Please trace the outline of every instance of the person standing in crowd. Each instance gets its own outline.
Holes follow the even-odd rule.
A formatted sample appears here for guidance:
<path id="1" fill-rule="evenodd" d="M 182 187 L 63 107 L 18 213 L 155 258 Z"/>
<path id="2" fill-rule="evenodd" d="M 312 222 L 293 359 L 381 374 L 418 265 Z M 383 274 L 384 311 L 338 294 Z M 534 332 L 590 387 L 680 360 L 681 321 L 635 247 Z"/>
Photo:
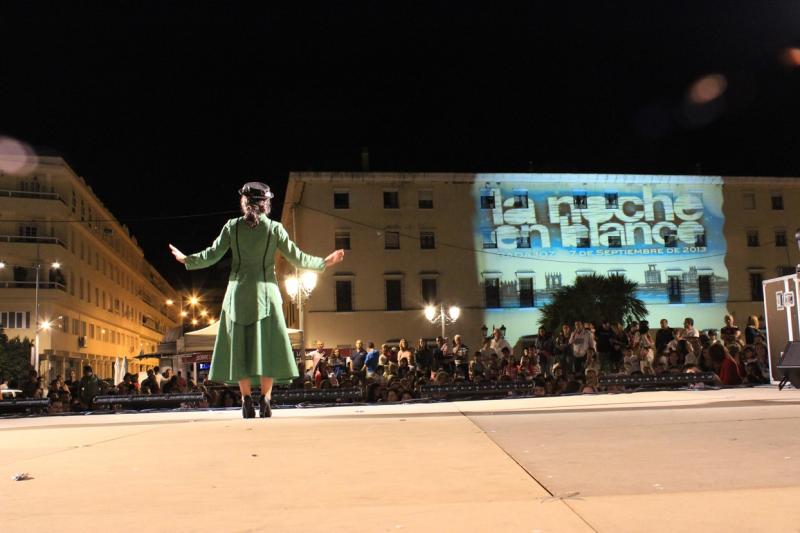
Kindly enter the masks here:
<path id="1" fill-rule="evenodd" d="M 571 350 L 570 339 L 572 333 L 569 324 L 563 324 L 560 331 L 554 340 L 554 353 L 560 367 L 565 374 L 573 372 L 572 368 L 573 366 Z"/>
<path id="2" fill-rule="evenodd" d="M 491 347 L 492 337 L 488 337 L 483 339 L 483 343 L 480 351 L 482 360 L 485 366 L 491 359 L 493 354 L 498 355 L 496 351 Z"/>
<path id="3" fill-rule="evenodd" d="M 502 335 L 501 329 L 494 328 L 492 335 L 491 347 L 496 353 L 501 354 L 504 347 L 508 349 L 510 354 L 512 351 L 512 347 L 508 342 Z"/>
<path id="4" fill-rule="evenodd" d="M 399 342 L 398 350 L 397 355 L 397 359 L 398 365 L 403 359 L 407 359 L 409 365 L 414 365 L 414 354 L 411 350 L 406 339 L 402 338 Z"/>
<path id="5" fill-rule="evenodd" d="M 374 344 L 371 340 L 368 344 L 368 350 L 365 359 L 366 377 L 372 377 L 375 373 L 377 369 L 380 357 L 380 354 L 375 348 Z"/>
<path id="6" fill-rule="evenodd" d="M 725 326 L 720 329 L 720 337 L 722 341 L 726 346 L 735 343 L 740 343 L 740 339 L 742 333 L 739 327 L 735 325 L 734 319 L 732 315 L 728 314 L 724 317 Z"/>
<path id="7" fill-rule="evenodd" d="M 758 337 L 764 339 L 759 329 L 759 319 L 756 315 L 752 315 L 748 317 L 747 325 L 745 329 L 745 341 L 747 345 L 752 345 L 756 343 L 756 338 Z"/>
<path id="8" fill-rule="evenodd" d="M 656 332 L 655 345 L 657 353 L 663 353 L 670 342 L 674 340 L 675 336 L 673 329 L 669 325 L 667 319 L 660 319 L 660 329 Z"/>
<path id="9" fill-rule="evenodd" d="M 81 405 L 84 409 L 90 409 L 94 399 L 100 392 L 101 385 L 92 368 L 89 364 L 83 367 L 83 376 L 80 381 L 79 386 L 79 397 Z"/>
<path id="10" fill-rule="evenodd" d="M 542 373 L 547 376 L 551 376 L 551 370 L 553 362 L 554 352 L 554 343 L 552 338 L 544 326 L 540 326 L 533 344 L 533 354 L 538 360 L 538 364 Z"/>
<path id="11" fill-rule="evenodd" d="M 709 356 L 712 362 L 714 371 L 717 375 L 723 385 L 730 386 L 740 385 L 742 381 L 740 374 L 738 365 L 725 346 L 720 343 L 716 343 L 711 345 L 708 349 Z"/>
<path id="12" fill-rule="evenodd" d="M 182 371 L 179 370 L 177 373 L 177 380 L 178 388 L 181 392 L 185 392 L 187 389 L 187 383 L 186 379 L 182 376 Z"/>
<path id="13" fill-rule="evenodd" d="M 689 338 L 699 338 L 699 333 L 694 327 L 694 320 L 690 317 L 686 317 L 684 321 L 684 332 L 683 337 L 688 339 Z"/>
<path id="14" fill-rule="evenodd" d="M 308 373 L 311 377 L 313 379 L 317 369 L 319 362 L 327 357 L 327 354 L 322 340 L 317 340 L 315 344 L 316 346 L 315 350 L 307 354 L 307 358 L 311 358 L 312 363 L 311 368 Z"/>
<path id="15" fill-rule="evenodd" d="M 466 377 L 468 373 L 468 360 L 469 354 L 468 347 L 462 343 L 462 338 L 460 334 L 456 334 L 453 339 L 454 343 L 452 348 L 454 373 L 457 372 Z"/>
<path id="16" fill-rule="evenodd" d="M 569 342 L 571 349 L 571 353 L 573 361 L 572 373 L 578 375 L 583 374 L 586 360 L 586 354 L 589 348 L 596 349 L 595 340 L 591 332 L 585 328 L 582 321 L 575 321 L 575 328 L 570 337 Z"/>
<path id="17" fill-rule="evenodd" d="M 449 348 L 444 338 L 440 336 L 436 336 L 435 346 L 432 351 L 433 363 L 433 370 L 438 371 L 442 368 L 445 362 L 445 358 L 448 354 Z"/>
<path id="18" fill-rule="evenodd" d="M 416 347 L 415 346 L 414 360 L 416 368 L 428 374 L 430 373 L 432 361 L 432 352 L 428 347 L 426 341 L 422 338 L 420 338 Z"/>
<path id="19" fill-rule="evenodd" d="M 332 372 L 334 376 L 338 379 L 345 371 L 345 361 L 340 352 L 340 348 L 334 348 L 330 357 L 327 361 L 329 372 Z"/>
<path id="20" fill-rule="evenodd" d="M 155 379 L 159 389 L 160 391 L 163 387 L 163 385 L 164 377 L 159 366 L 155 366 L 153 369 L 154 375 L 154 379 Z"/>
<path id="21" fill-rule="evenodd" d="M 140 388 L 142 394 L 159 394 L 161 391 L 158 382 L 156 378 L 155 369 L 147 369 L 147 376 L 141 383 Z"/>
<path id="22" fill-rule="evenodd" d="M 602 369 L 607 372 L 609 372 L 613 365 L 611 361 L 612 348 L 611 341 L 613 334 L 610 324 L 607 320 L 603 319 L 595 334 L 595 338 L 597 354 L 597 361 Z"/>
<path id="23" fill-rule="evenodd" d="M 364 349 L 362 340 L 358 339 L 355 343 L 355 347 L 348 358 L 347 362 L 349 371 L 352 373 L 358 373 L 362 371 L 367 353 Z"/>

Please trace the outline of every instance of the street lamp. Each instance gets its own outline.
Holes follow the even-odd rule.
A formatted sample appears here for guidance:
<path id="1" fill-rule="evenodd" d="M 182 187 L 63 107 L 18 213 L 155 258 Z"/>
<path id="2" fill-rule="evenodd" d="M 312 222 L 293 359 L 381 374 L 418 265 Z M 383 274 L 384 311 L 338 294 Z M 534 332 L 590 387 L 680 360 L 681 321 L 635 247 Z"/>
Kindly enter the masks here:
<path id="1" fill-rule="evenodd" d="M 35 319 L 34 324 L 36 324 L 33 352 L 33 363 L 34 369 L 38 369 L 39 361 L 39 332 L 43 329 L 48 331 L 51 326 L 50 322 L 45 321 L 40 327 L 39 322 L 39 288 L 40 272 L 42 263 L 39 259 L 33 266 L 36 270 L 35 293 Z M 57 270 L 61 268 L 61 263 L 57 261 L 51 263 L 51 268 Z M 0 261 L 0 269 L 4 269 L 8 265 L 4 261 Z"/>
<path id="2" fill-rule="evenodd" d="M 318 277 L 315 272 L 307 271 L 299 275 L 295 275 L 287 277 L 284 282 L 286 292 L 293 303 L 297 304 L 299 324 L 301 348 L 305 347 L 304 338 L 304 324 L 303 301 L 308 298 L 316 286 Z"/>
<path id="3" fill-rule="evenodd" d="M 455 306 L 450 306 L 445 314 L 444 304 L 442 303 L 438 307 L 431 305 L 425 307 L 424 312 L 426 318 L 432 323 L 441 322 L 441 335 L 443 339 L 446 338 L 445 333 L 445 327 L 446 323 L 454 323 L 460 317 L 461 311 L 459 307 Z"/>

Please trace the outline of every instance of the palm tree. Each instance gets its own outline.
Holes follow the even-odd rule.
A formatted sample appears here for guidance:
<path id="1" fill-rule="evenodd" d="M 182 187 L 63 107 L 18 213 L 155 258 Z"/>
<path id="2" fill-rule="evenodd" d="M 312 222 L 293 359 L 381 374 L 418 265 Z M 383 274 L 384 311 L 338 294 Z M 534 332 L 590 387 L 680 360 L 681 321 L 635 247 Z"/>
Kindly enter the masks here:
<path id="1" fill-rule="evenodd" d="M 648 315 L 645 303 L 636 296 L 637 283 L 620 275 L 605 276 L 593 274 L 588 276 L 578 276 L 573 285 L 563 287 L 554 294 L 553 301 L 542 308 L 540 324 L 550 331 L 557 331 L 562 324 L 572 324 L 576 321 L 599 323 L 604 320 L 623 323 L 633 320 L 640 321 Z"/>

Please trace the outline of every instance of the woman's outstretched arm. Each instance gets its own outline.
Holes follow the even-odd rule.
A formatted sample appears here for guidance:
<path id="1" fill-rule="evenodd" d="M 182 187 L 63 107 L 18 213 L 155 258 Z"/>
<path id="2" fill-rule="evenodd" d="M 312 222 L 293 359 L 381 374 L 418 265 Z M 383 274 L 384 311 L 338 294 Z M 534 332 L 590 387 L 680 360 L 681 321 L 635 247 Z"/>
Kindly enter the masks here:
<path id="1" fill-rule="evenodd" d="M 192 270 L 206 268 L 216 263 L 223 257 L 230 247 L 230 236 L 229 225 L 226 224 L 219 235 L 212 244 L 211 246 L 200 252 L 189 255 L 184 254 L 171 244 L 169 246 L 177 261 L 185 264 L 187 270 Z"/>
<path id="2" fill-rule="evenodd" d="M 327 267 L 342 261 L 344 254 L 344 250 L 338 250 L 332 253 L 326 258 L 317 257 L 301 251 L 289 237 L 288 233 L 282 225 L 278 224 L 276 233 L 278 238 L 277 247 L 291 265 L 304 270 L 315 270 L 319 271 L 323 270 Z"/>

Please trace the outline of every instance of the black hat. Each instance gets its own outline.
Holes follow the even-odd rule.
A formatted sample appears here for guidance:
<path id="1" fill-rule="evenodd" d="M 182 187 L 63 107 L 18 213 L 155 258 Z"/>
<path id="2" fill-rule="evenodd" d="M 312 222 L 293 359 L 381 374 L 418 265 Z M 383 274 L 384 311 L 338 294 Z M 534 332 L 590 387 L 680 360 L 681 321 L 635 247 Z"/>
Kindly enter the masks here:
<path id="1" fill-rule="evenodd" d="M 263 200 L 275 197 L 271 192 L 269 186 L 260 182 L 248 182 L 238 191 L 240 195 L 243 195 L 247 197 L 251 200 Z"/>

